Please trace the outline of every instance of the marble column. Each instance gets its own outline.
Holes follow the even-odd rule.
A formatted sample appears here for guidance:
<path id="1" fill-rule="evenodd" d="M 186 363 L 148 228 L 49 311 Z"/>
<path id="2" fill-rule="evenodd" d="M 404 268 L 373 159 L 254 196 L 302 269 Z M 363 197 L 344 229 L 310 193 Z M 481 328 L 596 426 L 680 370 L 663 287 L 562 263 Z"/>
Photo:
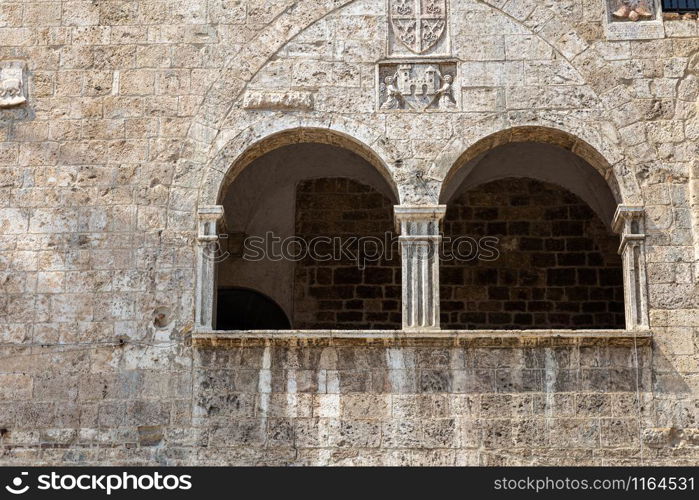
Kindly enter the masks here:
<path id="1" fill-rule="evenodd" d="M 399 238 L 402 262 L 402 321 L 404 330 L 439 330 L 439 249 L 442 238 L 440 231 L 440 223 L 446 211 L 445 205 L 420 206 L 394 206 L 396 224 L 400 234 Z"/>

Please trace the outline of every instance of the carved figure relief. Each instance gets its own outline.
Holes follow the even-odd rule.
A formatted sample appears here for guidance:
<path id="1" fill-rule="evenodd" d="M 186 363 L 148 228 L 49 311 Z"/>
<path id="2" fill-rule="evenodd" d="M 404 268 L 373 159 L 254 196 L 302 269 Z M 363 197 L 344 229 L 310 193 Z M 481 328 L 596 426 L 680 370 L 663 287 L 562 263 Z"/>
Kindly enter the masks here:
<path id="1" fill-rule="evenodd" d="M 400 64 L 384 64 L 379 66 L 379 110 L 396 110 L 407 109 L 419 111 L 430 109 L 445 111 L 458 108 L 453 86 L 456 72 L 456 63 L 402 63 Z"/>
<path id="2" fill-rule="evenodd" d="M 653 18 L 655 16 L 654 7 L 652 0 L 612 0 L 610 7 L 611 15 L 614 20 L 621 20 L 636 21 Z"/>
<path id="3" fill-rule="evenodd" d="M 23 67 L 21 62 L 7 62 L 0 64 L 0 107 L 12 107 L 26 102 L 23 77 Z"/>
<path id="4" fill-rule="evenodd" d="M 426 54 L 435 48 L 445 36 L 447 29 L 447 9 L 446 0 L 389 0 L 389 16 L 392 34 L 388 43 L 395 48 L 396 42 L 415 54 Z M 396 51 L 390 48 L 389 52 Z"/>
<path id="5" fill-rule="evenodd" d="M 255 91 L 253 90 L 246 93 L 243 104 L 243 109 L 254 110 L 274 110 L 272 111 L 286 110 L 290 111 L 294 110 L 305 111 L 310 111 L 314 109 L 314 102 L 313 95 L 309 92 L 292 91 L 282 92 L 273 92 Z"/>

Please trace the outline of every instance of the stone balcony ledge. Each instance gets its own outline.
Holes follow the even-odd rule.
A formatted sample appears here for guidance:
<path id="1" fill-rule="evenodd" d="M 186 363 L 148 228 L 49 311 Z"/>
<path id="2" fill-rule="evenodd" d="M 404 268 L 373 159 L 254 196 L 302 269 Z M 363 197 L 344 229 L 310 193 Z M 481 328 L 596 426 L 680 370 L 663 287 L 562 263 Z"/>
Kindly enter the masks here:
<path id="1" fill-rule="evenodd" d="M 257 347 L 264 346 L 299 347 L 330 347 L 355 346 L 378 347 L 478 347 L 501 348 L 595 346 L 627 347 L 652 345 L 652 331 L 600 330 L 462 330 L 421 331 L 381 330 L 366 331 L 358 330 L 259 330 L 257 331 L 200 331 L 192 334 L 191 340 L 194 347 L 205 348 Z"/>

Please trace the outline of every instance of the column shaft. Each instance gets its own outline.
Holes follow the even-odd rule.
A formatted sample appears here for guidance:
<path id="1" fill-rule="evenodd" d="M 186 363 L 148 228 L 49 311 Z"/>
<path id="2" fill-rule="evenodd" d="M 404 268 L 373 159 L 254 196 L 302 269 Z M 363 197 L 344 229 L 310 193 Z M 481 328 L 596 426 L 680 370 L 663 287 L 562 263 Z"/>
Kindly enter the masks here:
<path id="1" fill-rule="evenodd" d="M 219 252 L 219 239 L 217 231 L 217 222 L 223 215 L 223 206 L 206 206 L 200 208 L 198 214 L 198 229 L 196 255 L 197 274 L 195 300 L 195 326 L 198 331 L 211 331 L 214 327 L 215 295 L 215 273 L 216 257 Z"/>
<path id="2" fill-rule="evenodd" d="M 442 237 L 439 232 L 439 224 L 446 210 L 446 206 L 395 206 L 396 221 L 401 235 L 399 239 L 401 247 L 402 265 L 402 292 L 403 328 L 407 330 L 439 330 L 439 249 Z"/>

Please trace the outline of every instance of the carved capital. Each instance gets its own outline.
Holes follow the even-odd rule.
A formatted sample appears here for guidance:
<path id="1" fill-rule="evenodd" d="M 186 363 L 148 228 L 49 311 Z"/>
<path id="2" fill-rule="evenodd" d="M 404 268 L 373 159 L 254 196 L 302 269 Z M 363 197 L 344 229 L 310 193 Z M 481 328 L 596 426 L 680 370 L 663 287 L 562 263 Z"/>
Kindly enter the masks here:
<path id="1" fill-rule="evenodd" d="M 417 206 L 395 205 L 394 212 L 396 224 L 396 229 L 400 234 L 402 238 L 432 236 L 439 236 L 440 232 L 439 229 L 440 223 L 446 212 L 446 205 L 425 205 Z"/>
<path id="2" fill-rule="evenodd" d="M 631 241 L 641 241 L 645 240 L 645 211 L 642 206 L 630 205 L 619 205 L 616 210 L 613 220 L 612 227 L 615 232 L 621 235 L 621 241 L 618 253 L 622 253 L 627 244 Z"/>
<path id="3" fill-rule="evenodd" d="M 216 225 L 219 219 L 223 218 L 224 212 L 224 208 L 220 205 L 213 205 L 209 206 L 203 206 L 198 209 L 198 232 L 197 239 L 200 244 L 204 244 L 218 240 L 218 235 L 216 229 Z"/>

